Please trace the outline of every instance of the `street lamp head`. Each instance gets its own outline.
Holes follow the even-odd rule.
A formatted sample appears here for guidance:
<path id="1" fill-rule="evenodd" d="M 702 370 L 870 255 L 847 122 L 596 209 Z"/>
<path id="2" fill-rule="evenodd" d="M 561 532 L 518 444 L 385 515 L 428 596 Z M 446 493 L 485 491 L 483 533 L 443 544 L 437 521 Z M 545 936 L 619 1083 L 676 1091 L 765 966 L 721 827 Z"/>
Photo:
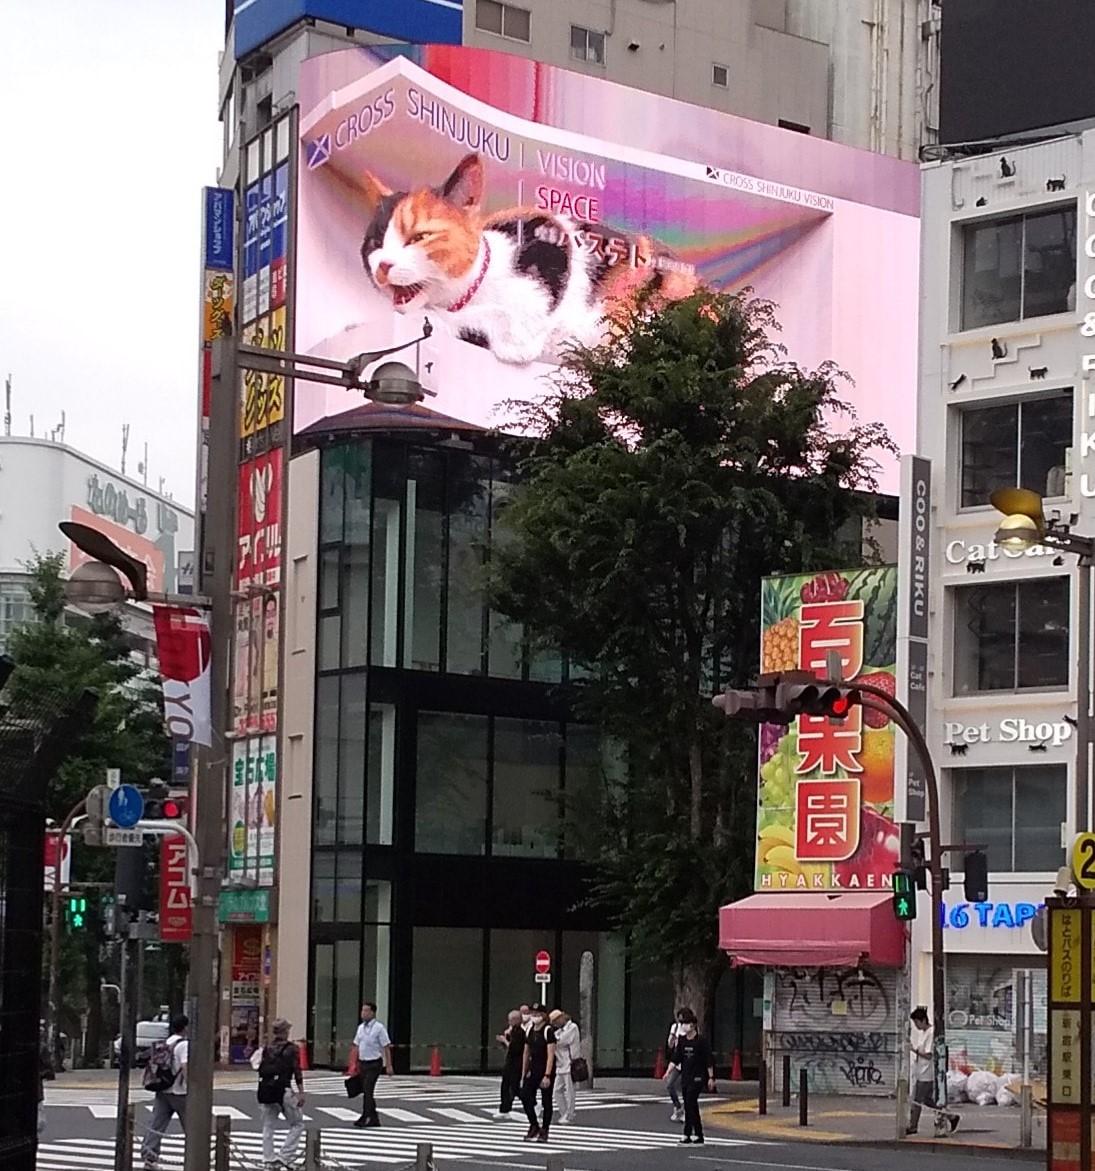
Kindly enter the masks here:
<path id="1" fill-rule="evenodd" d="M 58 528 L 72 543 L 89 557 L 117 569 L 127 580 L 137 601 L 147 598 L 147 565 L 127 553 L 105 534 L 93 527 L 76 522 L 64 521 L 58 524 Z"/>
<path id="2" fill-rule="evenodd" d="M 1042 536 L 1042 531 L 1035 521 L 1025 514 L 1014 514 L 1004 518 L 994 536 L 995 542 L 1005 550 L 1024 551 L 1040 543 Z"/>
<path id="3" fill-rule="evenodd" d="M 116 571 L 102 562 L 90 561 L 76 568 L 64 586 L 64 593 L 67 601 L 82 611 L 93 614 L 106 612 L 115 608 L 125 600 L 126 592 Z"/>
<path id="4" fill-rule="evenodd" d="M 388 405 L 409 405 L 419 401 L 424 397 L 424 392 L 415 372 L 402 362 L 390 361 L 382 364 L 374 370 L 372 376 L 364 385 L 367 396 L 377 402 Z"/>
<path id="5" fill-rule="evenodd" d="M 990 504 L 999 512 L 1008 517 L 1019 515 L 1025 516 L 1034 521 L 1040 532 L 1044 530 L 1044 515 L 1042 499 L 1036 492 L 1018 487 L 1003 487 L 992 492 L 989 499 Z"/>

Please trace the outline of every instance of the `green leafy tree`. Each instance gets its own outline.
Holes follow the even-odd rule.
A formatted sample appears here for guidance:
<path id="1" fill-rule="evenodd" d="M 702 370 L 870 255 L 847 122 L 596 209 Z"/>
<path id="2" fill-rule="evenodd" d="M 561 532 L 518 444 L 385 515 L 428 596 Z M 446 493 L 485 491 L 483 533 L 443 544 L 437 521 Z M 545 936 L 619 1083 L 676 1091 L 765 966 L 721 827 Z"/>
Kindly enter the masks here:
<path id="1" fill-rule="evenodd" d="M 806 571 L 859 561 L 873 509 L 877 456 L 894 448 L 881 425 L 859 422 L 837 391 L 843 374 L 830 362 L 811 372 L 793 365 L 773 339 L 778 326 L 771 304 L 742 296 L 702 293 L 666 307 L 640 306 L 606 345 L 572 352 L 551 392 L 536 403 L 515 404 L 524 427 L 538 438 L 505 514 L 492 565 L 493 602 L 541 645 L 559 647 L 575 668 L 576 709 L 620 748 L 625 769 L 606 771 L 593 809 L 568 809 L 568 822 L 597 826 L 591 897 L 609 910 L 629 937 L 633 959 L 672 972 L 677 1002 L 691 1004 L 705 1022 L 726 957 L 718 948 L 717 908 L 751 889 L 755 817 L 756 733 L 713 710 L 709 697 L 718 690 L 747 685 L 758 669 L 760 581 L 766 574 Z"/>
<path id="2" fill-rule="evenodd" d="M 12 718 L 31 717 L 44 710 L 64 710 L 86 689 L 96 694 L 94 716 L 86 730 L 68 748 L 66 757 L 44 796 L 46 815 L 60 825 L 74 805 L 95 785 L 104 782 L 107 767 L 121 767 L 124 781 L 141 784 L 153 776 L 169 776 L 171 746 L 164 732 L 162 693 L 157 677 L 134 657 L 119 615 L 114 611 L 69 621 L 65 612 L 62 554 L 36 554 L 26 566 L 30 577 L 29 596 L 35 619 L 13 629 L 6 648 L 16 665 L 4 694 Z M 90 914 L 85 931 L 65 939 L 60 962 L 62 998 L 60 1020 L 65 1031 L 74 1032 L 82 1008 L 88 1012 L 87 1052 L 94 1056 L 100 1049 L 101 1015 L 100 987 L 106 961 L 102 926 L 96 914 Z M 111 883 L 114 876 L 115 851 L 84 846 L 76 837 L 71 870 L 74 882 Z M 90 897 L 89 906 L 97 906 L 98 899 Z"/>

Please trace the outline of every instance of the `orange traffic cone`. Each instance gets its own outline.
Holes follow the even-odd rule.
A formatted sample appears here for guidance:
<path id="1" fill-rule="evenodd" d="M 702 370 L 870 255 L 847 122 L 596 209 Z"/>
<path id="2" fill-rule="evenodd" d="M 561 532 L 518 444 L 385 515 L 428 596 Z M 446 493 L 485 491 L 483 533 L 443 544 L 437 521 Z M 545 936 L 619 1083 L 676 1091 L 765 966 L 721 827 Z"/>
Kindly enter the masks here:
<path id="1" fill-rule="evenodd" d="M 429 1075 L 433 1077 L 437 1077 L 441 1075 L 441 1061 L 440 1046 L 435 1044 L 432 1049 L 429 1071 Z"/>
<path id="2" fill-rule="evenodd" d="M 741 1055 L 740 1050 L 736 1049 L 733 1052 L 730 1079 L 732 1081 L 742 1081 L 742 1076 Z"/>
<path id="3" fill-rule="evenodd" d="M 307 1072 L 310 1068 L 308 1050 L 308 1046 L 306 1040 L 299 1040 L 298 1045 L 300 1056 L 300 1064 L 302 1072 Z"/>
<path id="4" fill-rule="evenodd" d="M 665 1064 L 663 1047 L 658 1047 L 656 1054 L 653 1077 L 660 1080 L 665 1075 Z"/>

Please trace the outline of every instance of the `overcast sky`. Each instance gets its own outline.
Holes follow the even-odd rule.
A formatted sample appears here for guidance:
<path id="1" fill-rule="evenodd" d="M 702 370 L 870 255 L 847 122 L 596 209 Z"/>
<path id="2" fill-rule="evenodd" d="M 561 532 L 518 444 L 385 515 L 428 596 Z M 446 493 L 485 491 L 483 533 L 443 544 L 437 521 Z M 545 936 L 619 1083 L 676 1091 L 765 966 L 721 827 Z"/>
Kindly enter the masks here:
<path id="1" fill-rule="evenodd" d="M 7 129 L 0 183 L 0 381 L 12 374 L 12 434 L 28 435 L 31 415 L 39 437 L 53 429 L 66 412 L 65 442 L 117 468 L 120 464 L 122 424 L 130 423 L 128 473 L 134 476 L 148 442 L 148 484 L 156 489 L 160 476 L 178 500 L 192 505 L 198 357 L 200 188 L 215 181 L 222 140 L 217 108 L 218 53 L 223 49 L 224 0 L 15 0 L 5 6 L 0 38 L 0 103 Z"/>

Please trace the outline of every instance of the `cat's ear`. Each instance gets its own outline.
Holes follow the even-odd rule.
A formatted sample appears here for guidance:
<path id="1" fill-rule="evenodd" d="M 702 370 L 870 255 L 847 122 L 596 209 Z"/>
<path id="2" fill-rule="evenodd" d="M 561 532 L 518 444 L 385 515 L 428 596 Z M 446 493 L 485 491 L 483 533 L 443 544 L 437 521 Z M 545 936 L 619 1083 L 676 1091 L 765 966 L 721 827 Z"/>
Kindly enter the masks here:
<path id="1" fill-rule="evenodd" d="M 442 187 L 441 193 L 444 198 L 456 206 L 468 209 L 478 209 L 482 199 L 484 182 L 482 163 L 479 155 L 473 152 L 462 159 Z"/>
<path id="2" fill-rule="evenodd" d="M 363 188 L 367 210 L 372 214 L 382 199 L 392 194 L 392 191 L 370 172 L 366 171 L 363 176 Z"/>

